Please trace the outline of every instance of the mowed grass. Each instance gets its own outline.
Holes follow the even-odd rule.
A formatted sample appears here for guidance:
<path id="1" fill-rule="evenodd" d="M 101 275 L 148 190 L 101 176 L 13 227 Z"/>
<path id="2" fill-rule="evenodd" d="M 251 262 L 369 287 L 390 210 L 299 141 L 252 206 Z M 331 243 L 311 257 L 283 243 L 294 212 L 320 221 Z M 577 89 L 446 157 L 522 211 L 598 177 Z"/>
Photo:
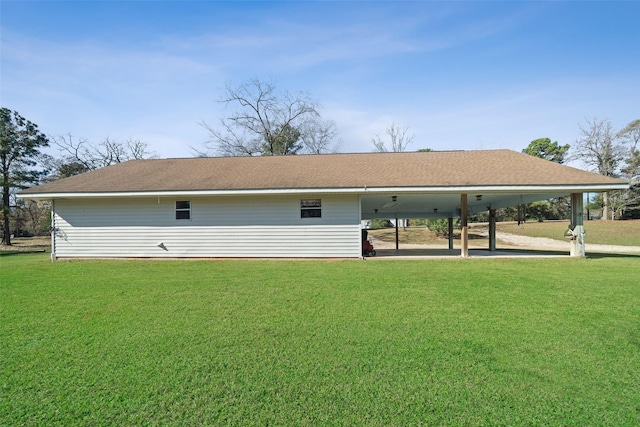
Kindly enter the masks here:
<path id="1" fill-rule="evenodd" d="M 587 244 L 598 244 L 631 246 L 640 246 L 640 220 L 610 221 L 600 220 L 584 221 L 584 228 L 586 231 L 585 240 Z M 546 221 L 544 222 L 527 222 L 521 225 L 513 222 L 507 223 L 497 223 L 497 230 L 509 233 L 534 237 L 545 237 L 559 240 L 563 240 L 563 235 L 569 226 L 569 221 Z"/>
<path id="2" fill-rule="evenodd" d="M 68 261 L 51 263 L 46 255 L 22 255 L 0 258 L 0 425 L 593 425 L 639 425 L 640 412 L 640 257 L 618 257 L 591 259 L 494 259 L 407 261 Z"/>

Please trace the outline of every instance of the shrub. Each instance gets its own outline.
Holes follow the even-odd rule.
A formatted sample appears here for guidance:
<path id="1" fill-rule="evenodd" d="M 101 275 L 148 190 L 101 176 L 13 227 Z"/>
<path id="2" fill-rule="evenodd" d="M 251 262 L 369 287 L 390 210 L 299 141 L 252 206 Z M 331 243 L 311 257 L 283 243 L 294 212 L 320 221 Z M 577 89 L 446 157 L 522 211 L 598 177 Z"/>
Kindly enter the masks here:
<path id="1" fill-rule="evenodd" d="M 427 225 L 428 229 L 435 233 L 438 237 L 448 237 L 449 233 L 448 219 L 443 218 L 441 219 L 431 219 L 427 221 Z M 454 220 L 454 228 L 459 228 L 459 219 Z"/>

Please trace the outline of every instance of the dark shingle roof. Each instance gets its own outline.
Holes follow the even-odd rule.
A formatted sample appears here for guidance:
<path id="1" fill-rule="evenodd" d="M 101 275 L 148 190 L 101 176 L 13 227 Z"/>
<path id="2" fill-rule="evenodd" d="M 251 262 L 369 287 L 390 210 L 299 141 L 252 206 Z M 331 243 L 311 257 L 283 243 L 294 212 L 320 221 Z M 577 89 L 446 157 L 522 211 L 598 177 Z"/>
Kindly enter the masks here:
<path id="1" fill-rule="evenodd" d="M 201 158 L 133 160 L 24 190 L 23 195 L 62 193 L 101 193 L 175 191 L 298 189 L 382 187 L 510 186 L 621 185 L 623 181 L 551 162 L 509 150 L 385 153 L 246 157 Z"/>

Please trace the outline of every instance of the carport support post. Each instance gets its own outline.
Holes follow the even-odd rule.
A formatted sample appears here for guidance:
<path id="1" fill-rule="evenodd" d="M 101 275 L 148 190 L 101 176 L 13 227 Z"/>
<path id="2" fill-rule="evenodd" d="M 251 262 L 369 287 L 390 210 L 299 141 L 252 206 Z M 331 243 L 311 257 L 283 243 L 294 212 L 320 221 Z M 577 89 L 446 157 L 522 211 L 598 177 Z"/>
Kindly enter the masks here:
<path id="1" fill-rule="evenodd" d="M 461 257 L 466 258 L 469 256 L 468 247 L 468 235 L 467 212 L 467 194 L 461 194 L 461 214 L 460 212 L 461 220 Z"/>
<path id="2" fill-rule="evenodd" d="M 448 221 L 448 237 L 449 235 L 448 241 L 449 245 L 449 249 L 452 250 L 454 249 L 454 245 L 453 226 L 453 218 L 449 216 Z"/>
<path id="3" fill-rule="evenodd" d="M 573 257 L 585 257 L 584 234 L 583 211 L 583 193 L 571 193 L 571 225 L 573 228 L 573 236 L 571 243 L 570 255 Z"/>
<path id="4" fill-rule="evenodd" d="M 395 243 L 396 251 L 400 250 L 399 249 L 399 237 L 398 222 L 398 218 L 396 215 L 395 220 Z"/>
<path id="5" fill-rule="evenodd" d="M 496 251 L 496 209 L 489 209 L 489 251 Z"/>

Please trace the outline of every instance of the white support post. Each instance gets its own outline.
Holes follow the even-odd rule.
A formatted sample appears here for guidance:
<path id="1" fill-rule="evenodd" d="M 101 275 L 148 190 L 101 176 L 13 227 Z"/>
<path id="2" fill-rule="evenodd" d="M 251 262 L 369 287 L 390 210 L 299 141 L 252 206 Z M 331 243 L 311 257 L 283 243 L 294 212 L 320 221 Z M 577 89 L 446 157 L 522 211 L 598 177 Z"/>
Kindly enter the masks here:
<path id="1" fill-rule="evenodd" d="M 55 210 L 55 200 L 51 200 L 51 253 L 50 255 L 52 263 L 56 261 L 56 233 Z"/>
<path id="2" fill-rule="evenodd" d="M 586 257 L 584 239 L 585 234 L 583 218 L 583 193 L 571 193 L 571 224 L 572 230 L 570 256 L 575 257 Z"/>

